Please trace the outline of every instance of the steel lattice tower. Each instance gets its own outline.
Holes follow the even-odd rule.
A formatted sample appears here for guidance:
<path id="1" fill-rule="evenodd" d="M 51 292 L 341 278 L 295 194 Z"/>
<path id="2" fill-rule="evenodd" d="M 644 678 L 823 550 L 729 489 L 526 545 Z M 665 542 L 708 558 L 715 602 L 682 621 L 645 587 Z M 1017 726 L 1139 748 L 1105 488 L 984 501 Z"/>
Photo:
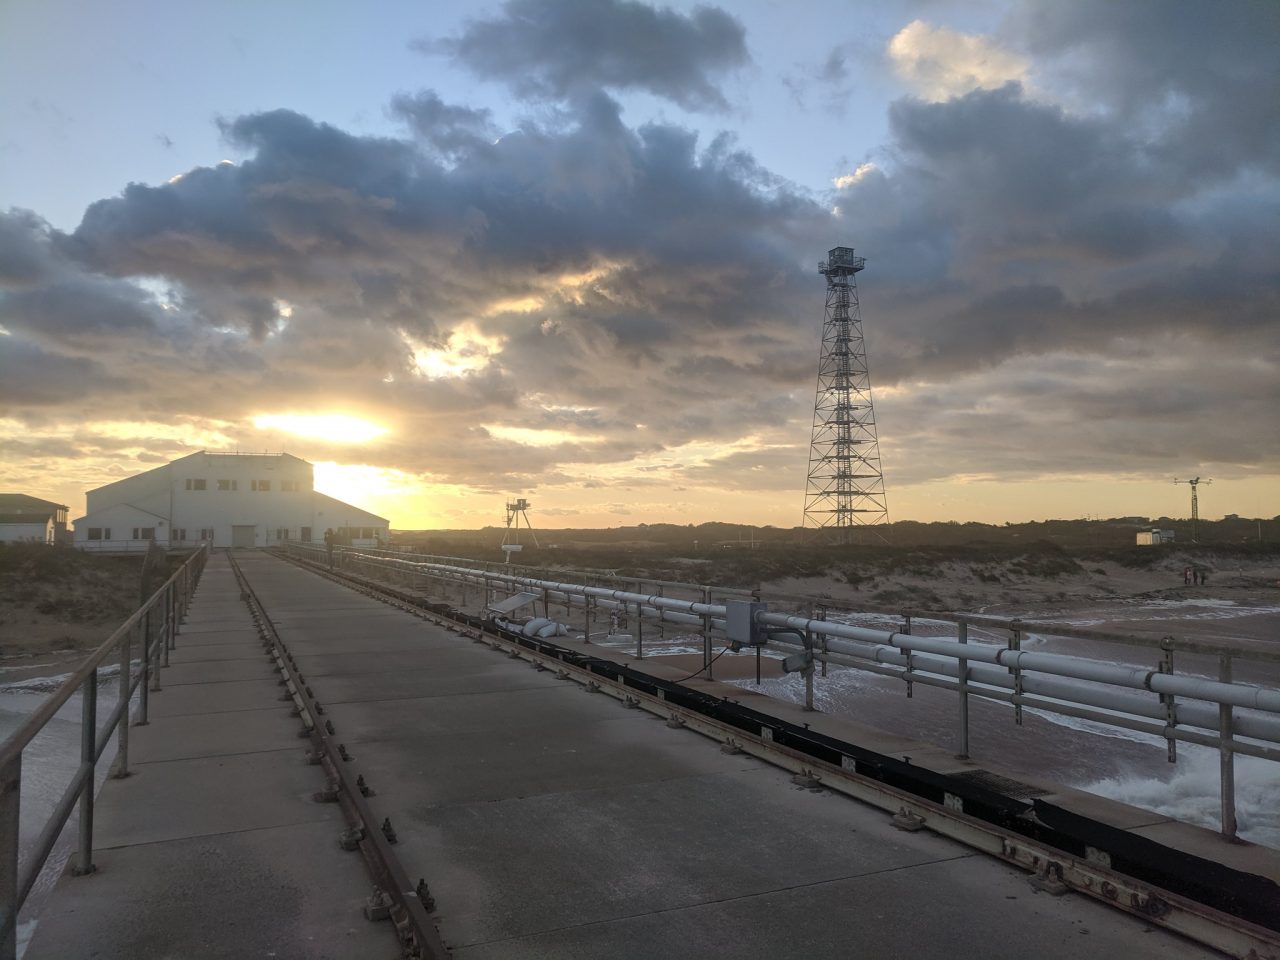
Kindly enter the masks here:
<path id="1" fill-rule="evenodd" d="M 837 543 L 853 543 L 855 528 L 885 523 L 888 516 L 865 347 L 859 311 L 855 274 L 865 268 L 865 258 L 855 256 L 852 247 L 831 248 L 827 261 L 819 264 L 819 272 L 827 278 L 826 310 L 819 363 L 803 521 L 803 526 L 828 529 Z"/>

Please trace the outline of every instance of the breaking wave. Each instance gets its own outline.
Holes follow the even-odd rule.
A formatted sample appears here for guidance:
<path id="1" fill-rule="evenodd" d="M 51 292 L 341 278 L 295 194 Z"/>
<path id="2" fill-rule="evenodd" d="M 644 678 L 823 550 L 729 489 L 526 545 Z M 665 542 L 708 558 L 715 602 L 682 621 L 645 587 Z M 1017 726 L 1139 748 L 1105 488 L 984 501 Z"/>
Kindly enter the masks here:
<path id="1" fill-rule="evenodd" d="M 1170 777 L 1111 777 L 1080 785 L 1080 789 L 1176 819 L 1216 830 L 1220 828 L 1219 754 L 1211 748 L 1182 744 L 1179 748 L 1179 758 Z M 1280 790 L 1280 764 L 1256 757 L 1236 756 L 1235 761 L 1236 807 L 1239 837 L 1280 850 L 1280 806 L 1275 802 Z"/>

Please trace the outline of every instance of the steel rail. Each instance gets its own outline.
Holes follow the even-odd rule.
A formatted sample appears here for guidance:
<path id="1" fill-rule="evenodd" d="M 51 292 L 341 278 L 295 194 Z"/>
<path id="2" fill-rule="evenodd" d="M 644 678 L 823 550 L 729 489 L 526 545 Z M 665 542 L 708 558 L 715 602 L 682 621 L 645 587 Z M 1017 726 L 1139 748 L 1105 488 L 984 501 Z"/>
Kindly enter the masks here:
<path id="1" fill-rule="evenodd" d="M 162 655 L 167 666 L 167 655 L 208 558 L 208 545 L 203 545 L 89 655 L 0 747 L 0 960 L 15 959 L 17 918 L 78 802 L 80 813 L 75 874 L 93 873 L 94 772 L 116 732 L 119 746 L 114 776 L 127 777 L 129 713 L 134 693 L 141 689 L 138 724 L 148 723 L 148 701 L 153 682 L 158 686 Z M 24 862 L 19 859 L 19 811 L 21 803 L 21 772 L 24 750 L 77 691 L 82 693 L 80 761 L 67 787 L 48 815 Z M 99 668 L 118 647 L 120 652 L 120 698 L 99 732 L 96 707 Z M 142 630 L 138 661 L 132 659 L 133 634 Z M 163 614 L 158 630 L 152 633 L 152 612 L 158 610 Z M 134 674 L 135 661 L 141 668 Z"/>
<path id="2" fill-rule="evenodd" d="M 1155 700 L 1023 674 L 1018 682 L 1007 669 L 990 669 L 986 664 L 1057 674 L 1068 678 L 1115 685 L 1150 692 L 1192 696 L 1208 690 L 1218 706 L 1188 703 L 1179 706 L 1178 723 L 1217 732 L 1222 721 L 1220 704 L 1274 710 L 1280 693 L 1262 688 L 1181 677 L 1071 657 L 1013 651 L 990 644 L 973 644 L 838 624 L 828 631 L 813 627 L 817 621 L 776 614 L 768 622 L 829 637 L 858 636 L 858 640 L 830 639 L 815 659 L 949 690 L 958 690 L 958 684 L 935 678 L 939 676 L 960 679 L 960 663 L 966 663 L 966 677 L 978 683 L 971 695 L 1063 714 L 1211 747 L 1220 747 L 1220 739 L 1173 726 L 1137 723 L 1124 716 L 1070 706 L 1072 702 L 1156 720 L 1166 718 L 1167 706 Z M 663 598 L 665 607 L 630 603 L 635 594 L 589 587 L 598 606 L 626 611 L 637 609 L 646 617 L 679 624 L 725 630 L 726 620 L 708 615 L 724 607 Z M 1238 715 L 1232 719 L 1235 732 L 1280 743 L 1280 721 Z M 1280 750 L 1231 739 L 1232 752 L 1280 761 Z M 586 597 L 560 590 L 560 584 L 545 588 L 547 598 L 568 606 L 587 603 Z M 395 571 L 402 558 L 357 554 L 357 563 Z M 442 576 L 451 582 L 484 585 L 485 576 L 452 569 Z M 768 645 L 800 650 L 805 647 L 778 633 Z M 514 585 L 535 588 L 542 582 L 519 577 Z M 1016 687 L 1042 695 L 1050 699 L 1023 698 Z M 703 616 L 666 609 L 674 606 L 699 610 Z M 875 664 L 892 664 L 894 668 L 880 669 Z"/>
<path id="3" fill-rule="evenodd" d="M 1255 660 L 1255 648 L 1233 644 L 1180 643 L 1170 636 L 1160 640 L 1161 660 L 1153 670 L 1078 657 L 1021 651 L 1024 621 L 998 621 L 1011 629 L 1007 644 L 970 642 L 969 623 L 998 624 L 994 619 L 956 616 L 957 638 L 912 635 L 910 617 L 904 617 L 902 630 L 875 629 L 831 620 L 825 606 L 817 618 L 761 611 L 755 621 L 772 634 L 765 643 L 781 649 L 797 649 L 786 633 L 807 638 L 806 655 L 825 669 L 832 663 L 901 678 L 909 692 L 915 682 L 958 692 L 958 753 L 969 754 L 969 697 L 977 696 L 1013 704 L 1015 725 L 1023 724 L 1023 706 L 1158 735 L 1167 741 L 1169 761 L 1174 763 L 1179 740 L 1216 748 L 1220 753 L 1221 833 L 1231 839 L 1236 832 L 1234 760 L 1236 752 L 1275 761 L 1280 743 L 1280 691 L 1233 682 L 1233 658 Z M 335 552 L 338 563 L 379 569 L 387 575 L 423 576 L 444 583 L 482 585 L 486 592 L 540 591 L 546 609 L 553 600 L 571 611 L 576 604 L 585 608 L 588 627 L 593 606 L 638 613 L 639 617 L 699 626 L 704 636 L 704 670 L 710 670 L 710 631 L 726 632 L 726 606 L 712 603 L 705 591 L 701 602 L 615 589 L 539 579 L 507 571 L 441 564 L 344 548 Z M 1173 675 L 1173 653 L 1187 649 L 1218 653 L 1219 680 Z M 1114 643 L 1128 637 L 1110 632 L 1073 630 L 1072 635 Z M 308 544 L 288 543 L 285 550 L 318 557 L 324 552 Z M 812 668 L 806 672 L 806 708 L 813 709 Z M 1150 646 L 1150 636 L 1135 640 L 1141 646 Z M 637 657 L 642 653 L 637 629 Z"/>
<path id="4" fill-rule="evenodd" d="M 763 613 L 758 617 L 760 623 L 832 638 L 853 640 L 882 647 L 937 655 L 957 660 L 985 662 L 1017 671 L 1028 671 L 1206 701 L 1210 703 L 1280 713 L 1280 690 L 1192 677 L 1179 677 L 1147 669 L 1130 667 L 1080 657 L 1013 650 L 990 644 L 962 644 L 957 640 L 866 628 L 822 619 L 804 618 L 785 614 Z M 702 614 L 724 617 L 727 609 L 722 605 L 680 600 L 676 598 L 509 575 L 491 574 L 487 576 L 517 586 L 549 591 L 561 597 L 576 595 L 609 603 L 638 604 L 640 609 L 663 610 L 683 614 L 689 623 L 702 623 Z M 475 574 L 465 568 L 445 567 L 400 559 L 396 561 L 428 572 L 434 569 L 453 575 Z M 1280 743 L 1280 722 L 1263 725 L 1259 736 Z M 368 558 L 356 552 L 353 559 L 388 562 L 384 557 Z M 1206 728 L 1216 729 L 1216 715 Z"/>
<path id="5" fill-rule="evenodd" d="M 1280 662 L 1280 650 L 1275 645 L 1246 640 L 1200 640 L 1193 638 L 1170 638 L 1164 632 L 1114 631 L 1057 623 L 1050 621 L 1002 617 L 990 614 L 961 613 L 916 607 L 890 607 L 879 605 L 860 606 L 860 612 L 879 616 L 927 620 L 989 629 L 1053 635 L 1110 644 L 1163 649 L 1171 642 L 1175 651 L 1213 656 L 1225 654 L 1269 662 Z M 349 550 L 391 559 L 454 565 L 478 565 L 492 576 L 512 576 L 512 569 L 534 571 L 540 568 L 465 558 L 339 547 L 338 551 Z M 739 588 L 636 578 L 609 577 L 590 571 L 564 570 L 559 573 L 595 580 L 611 579 L 681 588 L 696 593 L 705 589 L 725 596 L 750 597 L 755 592 Z M 763 598 L 796 605 L 832 608 L 839 602 L 830 597 L 771 592 Z M 288 545 L 322 551 L 308 543 L 292 542 Z"/>
<path id="6" fill-rule="evenodd" d="M 451 955 L 431 918 L 423 898 L 429 896 L 425 883 L 414 888 L 368 804 L 357 776 L 350 771 L 345 747 L 336 741 L 336 730 L 321 709 L 253 586 L 230 552 L 232 569 L 271 658 L 275 661 L 285 686 L 297 706 L 314 749 L 311 756 L 321 762 L 329 778 L 331 798 L 339 802 L 352 832 L 347 840 L 359 849 L 375 886 L 365 911 L 371 921 L 385 913 L 393 922 L 405 956 L 417 960 L 445 960 Z"/>
<path id="7" fill-rule="evenodd" d="M 925 828 L 1035 874 L 1040 882 L 1057 883 L 1151 923 L 1171 930 L 1241 960 L 1280 960 L 1280 933 L 1111 867 L 1111 857 L 1104 851 L 1088 849 L 1082 857 L 1037 837 L 1010 830 L 966 812 L 966 800 L 946 793 L 939 804 L 887 781 L 882 774 L 867 776 L 845 755 L 834 763 L 778 741 L 781 729 L 790 725 L 776 719 L 756 733 L 669 701 L 659 689 L 654 695 L 626 682 L 634 672 L 625 666 L 618 681 L 572 661 L 567 650 L 551 642 L 496 635 L 465 621 L 422 607 L 422 601 L 352 573 L 328 571 L 324 564 L 285 554 L 286 558 L 308 570 L 508 654 L 558 670 L 557 676 L 577 682 L 588 690 L 605 693 L 630 706 L 637 706 L 721 743 L 726 750 L 745 752 L 816 784 L 890 812 L 909 829 Z"/>

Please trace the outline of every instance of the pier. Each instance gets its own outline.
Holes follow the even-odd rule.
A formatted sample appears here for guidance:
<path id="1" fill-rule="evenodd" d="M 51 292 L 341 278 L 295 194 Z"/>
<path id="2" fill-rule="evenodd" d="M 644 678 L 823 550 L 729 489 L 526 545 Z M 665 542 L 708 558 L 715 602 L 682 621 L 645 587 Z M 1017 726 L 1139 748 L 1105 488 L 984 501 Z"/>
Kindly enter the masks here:
<path id="1" fill-rule="evenodd" d="M 68 871 L 40 912 L 26 959 L 198 957 L 615 957 L 1196 957 L 1216 955 L 1280 956 L 1280 934 L 1256 922 L 1280 873 L 1280 854 L 1117 804 L 1039 785 L 1036 794 L 1098 828 L 1097 836 L 1159 837 L 1171 863 L 1206 862 L 1243 891 L 1243 917 L 1127 872 L 1106 850 L 1057 851 L 1065 824 L 1036 831 L 1003 823 L 992 788 L 947 788 L 935 803 L 898 768 L 909 765 L 922 782 L 966 783 L 958 775 L 975 766 L 946 752 L 565 636 L 543 645 L 412 605 L 412 590 L 378 596 L 378 588 L 261 551 L 211 553 L 149 698 L 147 723 L 129 730 L 126 777 L 108 780 L 96 798 L 89 871 Z M 807 732 L 829 752 L 810 750 L 791 731 Z"/>

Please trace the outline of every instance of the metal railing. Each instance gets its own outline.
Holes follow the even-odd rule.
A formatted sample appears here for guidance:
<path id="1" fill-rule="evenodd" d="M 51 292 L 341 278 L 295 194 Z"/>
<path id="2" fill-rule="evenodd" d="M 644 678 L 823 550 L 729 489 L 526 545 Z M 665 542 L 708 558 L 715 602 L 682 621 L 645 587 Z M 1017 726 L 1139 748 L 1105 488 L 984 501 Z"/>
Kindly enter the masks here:
<path id="1" fill-rule="evenodd" d="M 92 873 L 95 768 L 116 733 L 118 746 L 111 776 L 121 778 L 128 775 L 129 709 L 135 691 L 140 691 L 136 725 L 148 724 L 149 694 L 160 690 L 160 668 L 167 665 L 179 629 L 209 555 L 209 546 L 203 545 L 48 697 L 0 747 L 0 911 L 0 960 L 12 960 L 16 955 L 17 918 L 77 803 L 80 809 L 75 874 Z M 19 862 L 19 822 L 23 751 L 78 690 L 82 694 L 80 763 L 69 785 L 45 822 L 31 851 Z M 100 731 L 97 722 L 98 669 L 117 651 L 119 667 L 119 700 Z M 138 655 L 138 672 L 133 671 L 135 651 Z"/>
<path id="2" fill-rule="evenodd" d="M 1233 680 L 1236 665 L 1280 664 L 1280 647 L 1256 641 L 1225 641 L 1138 634 L 988 616 L 912 610 L 898 614 L 899 629 L 876 629 L 845 623 L 830 599 L 788 597 L 776 605 L 793 611 L 765 610 L 755 615 L 768 646 L 788 655 L 802 654 L 806 709 L 813 709 L 815 664 L 825 676 L 828 663 L 903 680 L 909 693 L 915 683 L 957 692 L 957 755 L 968 757 L 970 697 L 1011 704 L 1016 724 L 1022 725 L 1024 708 L 1102 723 L 1165 739 L 1170 763 L 1177 760 L 1177 742 L 1191 742 L 1220 751 L 1221 833 L 1236 836 L 1234 756 L 1238 753 L 1280 762 L 1280 690 Z M 712 633 L 727 634 L 727 603 L 750 596 L 749 592 L 713 588 L 726 603 L 715 603 L 710 586 L 656 581 L 669 589 L 651 593 L 619 589 L 607 578 L 592 577 L 593 585 L 531 576 L 527 569 L 506 565 L 338 547 L 333 560 L 341 568 L 405 580 L 424 579 L 481 590 L 487 603 L 501 594 L 531 592 L 542 601 L 543 615 L 550 618 L 552 605 L 563 608 L 568 619 L 581 612 L 589 641 L 593 616 L 619 612 L 636 617 L 636 657 L 644 657 L 642 621 L 672 624 L 703 636 L 703 675 L 711 677 Z M 1130 658 L 1155 655 L 1150 669 L 1106 660 L 1022 650 L 1023 640 L 1032 633 L 1127 646 Z M 1188 655 L 1213 657 L 1217 678 L 1175 673 Z M 956 627 L 952 637 L 912 634 L 913 623 L 925 618 Z M 324 562 L 325 549 L 291 542 L 285 549 L 293 555 Z M 979 629 L 994 639 L 974 636 Z"/>

